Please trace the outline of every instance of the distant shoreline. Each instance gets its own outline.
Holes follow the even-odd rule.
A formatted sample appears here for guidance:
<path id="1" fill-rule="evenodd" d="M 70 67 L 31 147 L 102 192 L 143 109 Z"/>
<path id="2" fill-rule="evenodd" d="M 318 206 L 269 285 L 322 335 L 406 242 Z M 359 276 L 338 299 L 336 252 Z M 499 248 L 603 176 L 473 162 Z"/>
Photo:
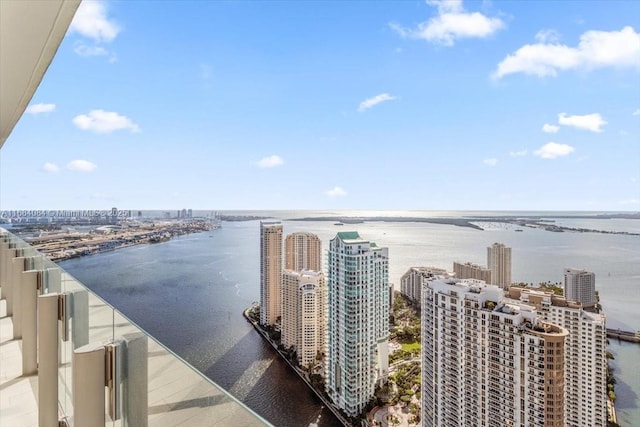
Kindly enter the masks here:
<path id="1" fill-rule="evenodd" d="M 391 217 L 383 216 L 361 217 L 336 216 L 320 217 L 307 217 L 290 219 L 290 221 L 331 221 L 336 223 L 349 224 L 358 224 L 366 222 L 409 222 L 428 223 L 466 227 L 482 231 L 485 229 L 473 223 L 492 222 L 496 222 L 507 223 L 522 227 L 538 228 L 553 232 L 571 232 L 613 234 L 640 236 L 640 233 L 621 231 L 613 231 L 570 227 L 553 224 L 545 218 L 570 219 L 640 219 L 640 213 L 632 214 L 612 214 L 569 216 L 551 216 L 545 215 L 525 216 L 468 217 L 460 218 L 436 218 L 414 217 Z"/>

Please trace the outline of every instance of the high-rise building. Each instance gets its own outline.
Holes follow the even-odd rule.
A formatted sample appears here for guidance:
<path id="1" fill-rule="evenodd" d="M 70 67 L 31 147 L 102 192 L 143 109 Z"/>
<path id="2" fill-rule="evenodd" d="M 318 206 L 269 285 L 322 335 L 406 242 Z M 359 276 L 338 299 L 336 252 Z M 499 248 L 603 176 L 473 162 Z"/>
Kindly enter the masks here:
<path id="1" fill-rule="evenodd" d="M 285 242 L 285 269 L 296 271 L 306 270 L 321 271 L 322 256 L 321 247 L 321 241 L 317 235 L 306 232 L 297 232 L 287 235 Z"/>
<path id="2" fill-rule="evenodd" d="M 328 349 L 326 367 L 326 389 L 333 402 L 346 413 L 351 416 L 359 415 L 374 394 L 376 383 L 386 381 L 388 373 L 389 301 L 388 276 L 388 249 L 379 247 L 374 243 L 364 239 L 356 232 L 340 232 L 331 240 L 328 255 Z"/>
<path id="3" fill-rule="evenodd" d="M 487 248 L 487 265 L 491 272 L 491 281 L 490 283 L 501 287 L 504 289 L 508 289 L 511 285 L 511 248 L 499 243 L 495 243 Z"/>
<path id="4" fill-rule="evenodd" d="M 281 329 L 282 344 L 287 348 L 293 348 L 296 352 L 299 365 L 306 367 L 315 363 L 318 356 L 323 356 L 326 351 L 326 313 L 327 309 L 326 300 L 326 287 L 323 273 L 309 270 L 296 271 L 284 270 L 282 277 L 282 312 Z"/>
<path id="5" fill-rule="evenodd" d="M 260 262 L 261 266 L 260 287 L 260 323 L 264 326 L 272 326 L 276 324 L 281 314 L 281 291 L 282 269 L 282 239 L 283 229 L 280 222 L 260 222 Z"/>
<path id="6" fill-rule="evenodd" d="M 491 284 L 492 277 L 492 273 L 490 269 L 486 267 L 468 262 L 465 263 L 455 262 L 453 264 L 453 269 L 456 278 L 461 279 L 476 279 L 481 280 L 488 284 Z"/>
<path id="7" fill-rule="evenodd" d="M 449 272 L 444 269 L 433 267 L 412 267 L 406 271 L 401 278 L 401 293 L 415 303 L 420 304 L 421 300 L 421 290 L 423 277 L 427 278 L 437 276 L 449 276 Z"/>
<path id="8" fill-rule="evenodd" d="M 515 301 L 507 301 L 501 288 L 476 280 L 428 278 L 424 280 L 422 295 L 422 426 L 474 426 L 486 427 L 563 426 L 565 413 L 564 398 L 565 384 L 564 365 L 567 330 L 542 320 L 534 307 Z"/>
<path id="9" fill-rule="evenodd" d="M 550 291 L 533 290 L 514 287 L 510 289 L 509 296 L 536 307 L 539 314 L 549 322 L 563 327 L 569 331 L 565 346 L 565 427 L 591 426 L 602 427 L 607 426 L 607 396 L 606 373 L 607 369 L 606 350 L 606 318 L 604 314 L 583 310 L 581 304 L 555 295 Z"/>
<path id="10" fill-rule="evenodd" d="M 571 268 L 566 268 L 564 271 L 564 295 L 567 300 L 580 302 L 583 307 L 592 307 L 596 305 L 597 301 L 595 290 L 595 274 L 584 270 Z"/>

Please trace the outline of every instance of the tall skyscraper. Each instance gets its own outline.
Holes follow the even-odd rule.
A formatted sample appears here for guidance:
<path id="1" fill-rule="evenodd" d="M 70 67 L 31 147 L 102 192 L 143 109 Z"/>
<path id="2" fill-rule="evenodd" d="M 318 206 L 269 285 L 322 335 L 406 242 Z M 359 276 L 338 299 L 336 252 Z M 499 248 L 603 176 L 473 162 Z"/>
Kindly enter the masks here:
<path id="1" fill-rule="evenodd" d="M 373 395 L 377 381 L 385 381 L 388 374 L 389 301 L 388 276 L 388 249 L 379 247 L 374 243 L 361 238 L 357 232 L 340 232 L 331 240 L 328 255 L 328 350 L 326 368 L 326 389 L 333 402 L 350 416 L 356 416 L 361 412 Z"/>
<path id="2" fill-rule="evenodd" d="M 511 285 L 511 248 L 499 243 L 495 243 L 487 248 L 487 265 L 491 272 L 491 281 L 490 283 L 501 287 L 504 289 L 508 289 Z"/>
<path id="3" fill-rule="evenodd" d="M 314 234 L 306 232 L 298 232 L 287 235 L 285 242 L 285 269 L 296 271 L 306 270 L 321 271 L 322 254 L 321 249 L 321 242 L 318 236 Z"/>
<path id="4" fill-rule="evenodd" d="M 569 268 L 564 269 L 564 295 L 567 300 L 580 302 L 583 307 L 593 307 L 597 302 L 595 291 L 595 274 L 584 270 Z"/>
<path id="5" fill-rule="evenodd" d="M 516 301 L 506 301 L 502 288 L 472 279 L 467 280 L 430 278 L 424 280 L 422 295 L 422 426 L 539 427 L 562 427 L 564 422 L 564 398 L 565 384 L 564 365 L 567 330 L 542 320 L 534 308 Z"/>
<path id="6" fill-rule="evenodd" d="M 423 278 L 427 278 L 437 276 L 444 276 L 448 277 L 449 273 L 444 269 L 433 267 L 412 267 L 405 272 L 401 278 L 401 293 L 411 300 L 419 305 L 421 302 L 421 291 Z"/>
<path id="7" fill-rule="evenodd" d="M 325 354 L 326 350 L 326 317 L 327 307 L 326 302 L 327 294 L 324 273 L 308 270 L 303 270 L 299 272 L 290 270 L 284 270 L 282 278 L 282 320 L 281 324 L 282 338 L 282 344 L 287 348 L 292 348 L 296 351 L 298 362 L 301 366 L 306 367 L 316 362 L 316 358 Z"/>
<path id="8" fill-rule="evenodd" d="M 282 276 L 282 317 L 281 322 L 282 344 L 288 348 L 293 348 L 296 352 L 299 364 L 303 366 L 308 366 L 315 362 L 317 356 L 326 354 L 326 304 L 327 300 L 325 278 L 321 271 L 321 241 L 317 235 L 306 232 L 296 232 L 288 235 L 285 240 L 285 269 Z"/>
<path id="9" fill-rule="evenodd" d="M 280 222 L 260 222 L 260 261 L 261 265 L 260 290 L 260 323 L 265 326 L 274 326 L 281 315 L 281 291 L 282 269 L 282 239 L 283 229 Z"/>
<path id="10" fill-rule="evenodd" d="M 602 427 L 607 426 L 606 343 L 606 316 L 602 313 L 585 311 L 579 303 L 555 295 L 550 291 L 542 291 L 515 287 L 510 289 L 509 296 L 536 307 L 540 315 L 549 322 L 563 327 L 569 331 L 565 346 L 565 427 L 591 426 Z"/>
<path id="11" fill-rule="evenodd" d="M 488 284 L 492 284 L 492 271 L 488 268 L 475 264 L 469 262 L 463 263 L 457 262 L 453 262 L 453 269 L 456 278 L 461 279 L 476 279 L 481 280 Z"/>

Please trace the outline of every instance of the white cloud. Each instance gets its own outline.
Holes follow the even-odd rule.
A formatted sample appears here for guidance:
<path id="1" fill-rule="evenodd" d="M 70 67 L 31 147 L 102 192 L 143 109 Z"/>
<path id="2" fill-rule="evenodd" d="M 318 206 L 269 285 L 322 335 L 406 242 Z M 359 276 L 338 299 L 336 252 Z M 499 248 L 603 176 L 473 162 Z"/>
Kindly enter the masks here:
<path id="1" fill-rule="evenodd" d="M 483 160 L 483 163 L 487 166 L 493 167 L 494 166 L 498 163 L 498 160 L 495 158 L 488 158 Z"/>
<path id="2" fill-rule="evenodd" d="M 510 151 L 509 154 L 512 157 L 522 157 L 527 155 L 527 150 L 521 150 L 519 151 Z"/>
<path id="3" fill-rule="evenodd" d="M 53 163 L 47 162 L 43 165 L 43 170 L 47 172 L 53 173 L 57 173 L 59 170 L 59 166 Z"/>
<path id="4" fill-rule="evenodd" d="M 77 42 L 74 47 L 74 52 L 79 55 L 84 57 L 95 56 L 105 56 L 109 54 L 108 50 L 101 46 L 89 46 L 81 42 Z"/>
<path id="5" fill-rule="evenodd" d="M 74 160 L 70 162 L 69 162 L 66 167 L 68 170 L 84 172 L 90 172 L 96 169 L 97 167 L 98 166 L 86 160 Z"/>
<path id="6" fill-rule="evenodd" d="M 640 116 L 640 109 L 638 109 L 636 110 L 631 114 L 634 116 Z"/>
<path id="7" fill-rule="evenodd" d="M 603 119 L 599 113 L 595 113 L 584 115 L 577 115 L 569 116 L 565 113 L 560 113 L 558 116 L 558 122 L 562 125 L 575 127 L 581 129 L 587 130 L 598 133 L 602 131 L 601 127 L 608 123 Z"/>
<path id="8" fill-rule="evenodd" d="M 540 43 L 557 43 L 560 38 L 560 34 L 556 30 L 550 29 L 542 29 L 535 35 L 535 39 Z"/>
<path id="9" fill-rule="evenodd" d="M 108 18 L 105 3 L 101 1 L 95 1 L 83 0 L 78 8 L 69 28 L 70 31 L 78 33 L 83 36 L 93 39 L 96 43 L 109 42 L 113 41 L 120 31 L 120 27 L 112 20 Z"/>
<path id="10" fill-rule="evenodd" d="M 25 112 L 29 114 L 34 114 L 47 113 L 55 111 L 56 106 L 57 105 L 53 104 L 37 103 L 39 104 L 34 104 L 30 105 L 26 108 Z"/>
<path id="11" fill-rule="evenodd" d="M 281 165 L 285 162 L 284 161 L 280 156 L 276 155 L 270 155 L 272 156 L 265 157 L 261 159 L 257 162 L 257 165 L 262 168 L 269 168 L 276 167 Z"/>
<path id="12" fill-rule="evenodd" d="M 544 124 L 542 128 L 542 131 L 546 133 L 556 133 L 560 130 L 559 126 L 548 124 Z"/>
<path id="13" fill-rule="evenodd" d="M 73 118 L 72 122 L 80 129 L 93 131 L 97 133 L 109 133 L 118 130 L 129 130 L 132 132 L 140 132 L 140 127 L 129 118 L 115 112 L 111 112 L 102 110 L 91 110 L 88 114 L 79 115 Z"/>
<path id="14" fill-rule="evenodd" d="M 325 194 L 330 197 L 343 197 L 347 195 L 347 193 L 342 187 L 338 186 L 335 186 L 331 189 L 326 191 Z"/>
<path id="15" fill-rule="evenodd" d="M 366 99 L 359 104 L 358 111 L 362 112 L 379 104 L 383 102 L 389 101 L 397 99 L 395 96 L 390 95 L 387 93 L 383 93 L 370 98 Z"/>
<path id="16" fill-rule="evenodd" d="M 549 142 L 534 152 L 535 155 L 540 157 L 544 159 L 556 159 L 554 158 L 565 156 L 575 151 L 574 147 L 566 144 L 562 144 L 553 142 Z"/>
<path id="17" fill-rule="evenodd" d="M 426 0 L 427 4 L 438 8 L 439 13 L 454 12 L 459 12 L 463 11 L 462 0 Z"/>
<path id="18" fill-rule="evenodd" d="M 588 31 L 582 34 L 577 47 L 572 47 L 548 40 L 533 44 L 525 45 L 499 63 L 493 77 L 498 79 L 513 73 L 523 73 L 540 77 L 555 76 L 559 70 L 582 69 L 586 70 L 603 67 L 628 67 L 640 69 L 640 34 L 628 25 L 619 31 Z"/>
<path id="19" fill-rule="evenodd" d="M 438 8 L 438 15 L 425 22 L 419 23 L 416 29 L 407 29 L 396 23 L 389 23 L 391 28 L 403 37 L 422 39 L 447 46 L 453 46 L 456 40 L 463 38 L 485 38 L 505 27 L 504 22 L 498 18 L 489 17 L 478 12 L 469 13 L 465 11 L 461 0 L 427 0 L 427 4 Z"/>

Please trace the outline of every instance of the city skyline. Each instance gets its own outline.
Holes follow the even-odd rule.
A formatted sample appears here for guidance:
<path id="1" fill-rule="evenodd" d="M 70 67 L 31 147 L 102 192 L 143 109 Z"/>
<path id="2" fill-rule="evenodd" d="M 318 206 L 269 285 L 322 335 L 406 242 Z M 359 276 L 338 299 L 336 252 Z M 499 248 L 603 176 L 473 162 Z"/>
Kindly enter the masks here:
<path id="1" fill-rule="evenodd" d="M 68 209 L 124 206 L 133 209 L 311 209 L 382 209 L 603 210 L 638 210 L 640 206 L 640 172 L 637 167 L 640 115 L 638 75 L 640 70 L 640 38 L 638 22 L 640 7 L 634 2 L 554 2 L 550 7 L 536 2 L 364 2 L 297 4 L 237 2 L 147 4 L 111 2 L 84 2 L 29 107 L 3 148 L 1 159 L 0 209 Z M 451 158 L 460 166 L 451 169 Z"/>
<path id="2" fill-rule="evenodd" d="M 206 423 L 266 425 L 336 425 L 329 411 L 345 426 L 363 424 L 364 412 L 386 424 L 423 425 L 565 426 L 637 424 L 638 416 L 637 346 L 627 349 L 620 341 L 638 342 L 633 292 L 638 265 L 629 261 L 637 251 L 637 215 L 492 215 L 482 218 L 459 212 L 455 218 L 421 218 L 441 214 L 433 209 L 413 217 L 329 216 L 349 205 L 458 203 L 474 205 L 512 202 L 515 187 L 525 203 L 584 203 L 585 194 L 609 205 L 627 189 L 635 195 L 614 203 L 631 207 L 640 201 L 635 175 L 621 188 L 621 174 L 635 173 L 635 131 L 613 129 L 622 98 L 638 103 L 633 79 L 640 70 L 640 36 L 630 24 L 613 30 L 589 26 L 639 9 L 562 3 L 549 14 L 527 2 L 421 0 L 417 3 L 333 3 L 171 2 L 156 7 L 119 0 L 84 0 L 70 28 L 72 13 L 81 1 L 60 0 L 34 9 L 33 2 L 2 4 L 2 33 L 18 28 L 21 37 L 3 37 L 21 46 L 2 70 L 18 68 L 34 34 L 16 23 L 53 20 L 62 30 L 47 32 L 48 25 L 34 25 L 48 39 L 34 73 L 17 73 L 39 83 L 67 28 L 73 57 L 101 64 L 92 75 L 76 63 L 59 75 L 78 93 L 62 93 L 63 102 L 39 102 L 32 83 L 15 116 L 33 118 L 19 161 L 0 155 L 0 222 L 9 208 L 2 199 L 43 204 L 108 200 L 100 210 L 53 211 L 17 222 L 44 222 L 95 223 L 100 227 L 14 226 L 0 227 L 0 279 L 4 328 L 13 328 L 2 344 L 3 373 L 3 421 L 58 423 Z M 602 110 L 580 113 L 564 108 L 540 128 L 546 136 L 568 136 L 567 129 L 593 136 L 569 143 L 553 140 L 537 148 L 509 151 L 512 170 L 502 158 L 481 156 L 482 171 L 473 167 L 474 156 L 501 145 L 495 134 L 522 143 L 527 130 L 520 117 L 534 120 L 549 103 L 584 107 L 596 98 Z M 414 267 L 466 259 L 470 268 L 488 242 L 504 241 L 486 248 L 492 283 L 454 278 L 448 268 Z M 510 35 L 518 17 L 582 26 L 575 45 L 566 41 L 567 33 L 548 26 L 538 31 L 529 45 Z M 335 104 L 389 80 L 397 86 L 358 101 L 353 116 L 341 108 L 339 122 L 328 118 Z M 319 216 L 294 217 L 300 210 L 256 212 L 263 203 L 322 204 Z M 218 214 L 227 209 L 217 206 L 201 219 L 198 203 L 210 199 L 251 204 L 252 213 Z M 558 79 L 571 72 L 580 78 L 550 96 L 530 82 Z M 68 115 L 66 138 L 62 123 L 69 109 L 94 103 L 94 95 L 121 104 L 123 109 L 100 106 Z M 129 206 L 121 196 L 140 204 L 179 201 L 157 221 L 151 207 Z M 383 41 L 390 33 L 407 44 L 393 49 L 397 61 L 384 61 Z M 409 73 L 409 43 L 432 47 Z M 198 91 L 185 71 L 198 54 L 207 58 L 199 63 Z M 326 129 L 344 132 L 314 145 L 307 132 Z M 478 69 L 490 62 L 490 90 L 478 83 Z M 420 307 L 394 293 L 395 278 Z M 274 146 L 275 150 L 244 165 L 238 160 Z M 511 288 L 511 247 L 515 248 L 514 272 L 524 278 Z M 539 279 L 563 270 L 564 286 Z M 97 156 L 55 160 L 83 149 Z M 48 318 L 61 320 L 62 329 L 40 327 Z M 372 35 L 373 23 L 385 17 L 384 30 Z M 45 259 L 53 254 L 67 260 L 59 267 Z M 294 373 L 316 393 L 303 393 Z M 94 387 L 76 380 L 84 376 L 96 379 Z M 40 164 L 37 174 L 29 174 L 28 163 Z M 37 397 L 21 392 L 28 381 Z M 598 157 L 578 156 L 588 146 Z M 543 171 L 533 161 L 556 165 Z M 585 8 L 594 16 L 570 15 Z M 137 42 L 122 43 L 125 32 Z M 59 334 L 71 322 L 71 334 Z"/>

